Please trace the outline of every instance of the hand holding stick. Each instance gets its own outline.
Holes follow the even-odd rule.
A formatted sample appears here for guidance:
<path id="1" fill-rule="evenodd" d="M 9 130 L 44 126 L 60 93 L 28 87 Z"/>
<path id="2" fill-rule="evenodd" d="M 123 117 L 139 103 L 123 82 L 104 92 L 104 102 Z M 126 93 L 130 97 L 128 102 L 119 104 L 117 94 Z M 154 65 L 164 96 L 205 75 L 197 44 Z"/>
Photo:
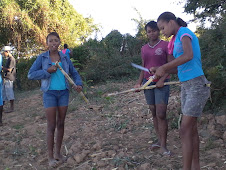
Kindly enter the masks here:
<path id="1" fill-rule="evenodd" d="M 144 84 L 142 87 L 138 88 L 134 88 L 127 90 L 119 92 L 109 94 L 106 96 L 114 96 L 120 94 L 129 93 L 130 92 L 134 92 L 140 90 L 138 91 L 143 90 L 144 90 L 156 88 L 156 85 L 148 86 L 144 87 Z M 168 85 L 179 84 L 181 83 L 177 81 L 172 81 L 174 82 L 165 82 L 164 85 Z"/>
<path id="2" fill-rule="evenodd" d="M 69 76 L 63 69 L 59 64 L 59 62 L 56 62 L 56 65 L 67 79 L 72 85 L 74 90 L 75 87 L 76 91 L 80 92 L 79 93 L 85 101 L 88 105 L 89 103 L 88 99 L 87 99 L 82 91 L 80 91 L 78 87 L 74 82 Z"/>

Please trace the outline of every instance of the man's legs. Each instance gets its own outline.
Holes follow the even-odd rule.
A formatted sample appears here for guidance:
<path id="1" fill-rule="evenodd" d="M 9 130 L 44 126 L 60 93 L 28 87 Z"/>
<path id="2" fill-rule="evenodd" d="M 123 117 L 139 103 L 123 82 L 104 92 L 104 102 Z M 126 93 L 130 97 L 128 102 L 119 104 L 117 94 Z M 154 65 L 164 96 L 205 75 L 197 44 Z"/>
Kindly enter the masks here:
<path id="1" fill-rule="evenodd" d="M 4 105 L 0 106 L 0 126 L 3 126 L 2 119 L 3 106 Z"/>
<path id="2" fill-rule="evenodd" d="M 14 111 L 14 100 L 10 100 L 10 111 Z"/>

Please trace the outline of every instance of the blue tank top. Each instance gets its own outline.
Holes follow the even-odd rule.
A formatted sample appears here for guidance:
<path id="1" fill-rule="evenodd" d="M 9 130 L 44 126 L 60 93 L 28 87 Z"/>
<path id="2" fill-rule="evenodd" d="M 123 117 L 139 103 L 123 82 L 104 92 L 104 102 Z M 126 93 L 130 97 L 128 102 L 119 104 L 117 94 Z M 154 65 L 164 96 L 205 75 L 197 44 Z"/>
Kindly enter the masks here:
<path id="1" fill-rule="evenodd" d="M 49 90 L 64 90 L 66 89 L 66 85 L 65 78 L 63 74 L 59 69 L 58 67 L 57 70 L 55 73 L 51 73 L 51 78 Z M 60 62 L 59 63 L 59 64 L 62 68 L 62 63 Z M 52 65 L 54 65 L 56 64 L 52 62 Z"/>

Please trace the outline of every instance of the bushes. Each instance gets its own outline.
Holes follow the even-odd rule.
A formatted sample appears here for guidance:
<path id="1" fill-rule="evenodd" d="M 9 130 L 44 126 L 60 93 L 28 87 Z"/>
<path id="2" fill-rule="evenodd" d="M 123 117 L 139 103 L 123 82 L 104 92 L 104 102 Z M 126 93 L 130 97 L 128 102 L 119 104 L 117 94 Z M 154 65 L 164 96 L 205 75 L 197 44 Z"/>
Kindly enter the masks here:
<path id="1" fill-rule="evenodd" d="M 82 64 L 83 80 L 92 80 L 94 83 L 106 81 L 110 79 L 119 79 L 123 77 L 130 77 L 130 78 L 134 76 L 138 77 L 139 73 L 136 69 L 132 68 L 130 63 L 133 62 L 140 64 L 141 63 L 140 50 L 142 43 L 135 38 L 129 35 L 121 35 L 118 31 L 114 30 L 103 39 L 102 41 L 90 40 L 81 46 L 74 49 L 73 52 L 76 55 L 72 57 L 75 58 Z"/>
<path id="2" fill-rule="evenodd" d="M 17 60 L 17 66 L 16 64 L 17 72 L 15 86 L 16 89 L 21 90 L 30 90 L 35 88 L 40 87 L 40 81 L 37 80 L 33 81 L 35 80 L 30 80 L 27 78 L 28 72 L 34 61 L 35 61 L 36 57 L 31 58 L 33 59 L 26 59 L 20 58 L 22 59 Z"/>
<path id="3" fill-rule="evenodd" d="M 226 99 L 226 43 L 225 45 L 226 39 L 226 32 L 225 28 L 226 24 L 225 21 L 226 17 L 225 16 L 221 24 L 214 26 L 210 29 L 201 29 L 198 31 L 200 35 L 199 39 L 200 41 L 200 45 L 202 54 L 203 66 L 204 71 L 208 80 L 212 82 L 211 88 L 211 92 L 212 104 L 209 103 L 209 106 L 214 109 L 219 108 L 217 109 L 222 109 L 226 110 L 226 105 L 225 107 Z"/>

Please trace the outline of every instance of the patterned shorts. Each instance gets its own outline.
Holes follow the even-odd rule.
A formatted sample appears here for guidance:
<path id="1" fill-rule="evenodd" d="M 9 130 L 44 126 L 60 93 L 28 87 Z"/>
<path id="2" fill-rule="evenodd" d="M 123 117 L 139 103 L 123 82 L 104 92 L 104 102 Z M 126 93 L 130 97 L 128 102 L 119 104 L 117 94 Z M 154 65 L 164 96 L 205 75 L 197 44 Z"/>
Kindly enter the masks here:
<path id="1" fill-rule="evenodd" d="M 183 82 L 182 81 L 181 90 L 181 107 L 183 115 L 185 115 L 195 117 L 200 117 L 202 113 L 204 107 L 210 95 L 210 87 L 207 86 L 208 82 L 209 83 L 205 77 L 206 76 L 200 76 L 193 79 Z"/>

